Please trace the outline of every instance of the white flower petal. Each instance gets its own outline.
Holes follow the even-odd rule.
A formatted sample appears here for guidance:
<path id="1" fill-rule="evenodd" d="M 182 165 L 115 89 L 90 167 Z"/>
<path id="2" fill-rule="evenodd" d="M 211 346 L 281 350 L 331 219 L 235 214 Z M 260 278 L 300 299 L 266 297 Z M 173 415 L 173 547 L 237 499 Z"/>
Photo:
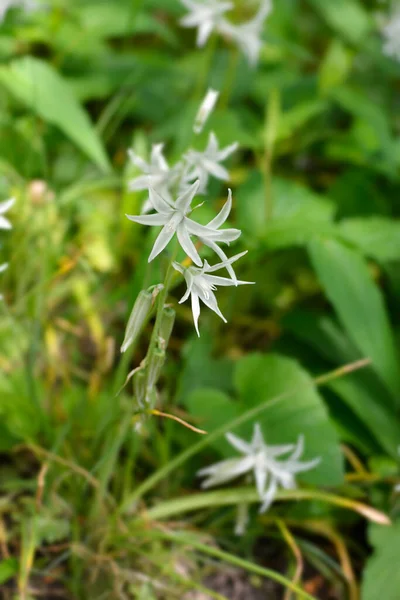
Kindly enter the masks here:
<path id="1" fill-rule="evenodd" d="M 186 253 L 191 260 L 198 266 L 202 266 L 202 261 L 198 253 L 196 248 L 191 239 L 189 234 L 186 228 L 183 220 L 178 226 L 177 231 L 177 236 L 180 244 L 182 248 Z"/>
<path id="2" fill-rule="evenodd" d="M 130 215 L 126 214 L 127 218 L 132 221 L 139 224 L 151 226 L 158 226 L 165 225 L 167 221 L 166 216 L 158 214 L 144 215 Z"/>

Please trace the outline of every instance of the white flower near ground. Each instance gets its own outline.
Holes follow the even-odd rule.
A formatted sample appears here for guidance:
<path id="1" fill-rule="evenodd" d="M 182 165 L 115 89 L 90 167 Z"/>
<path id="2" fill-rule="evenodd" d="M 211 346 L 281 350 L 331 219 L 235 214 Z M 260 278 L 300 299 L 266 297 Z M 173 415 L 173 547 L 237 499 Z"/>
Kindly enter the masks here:
<path id="1" fill-rule="evenodd" d="M 220 149 L 218 139 L 212 131 L 209 136 L 208 143 L 204 151 L 189 150 L 185 156 L 187 167 L 186 180 L 191 181 L 198 179 L 200 182 L 199 193 L 205 193 L 210 175 L 220 180 L 229 181 L 229 171 L 219 163 L 225 160 L 233 153 L 237 150 L 238 146 L 237 142 Z"/>
<path id="2" fill-rule="evenodd" d="M 387 22 L 382 28 L 382 34 L 384 38 L 383 50 L 384 54 L 393 58 L 400 61 L 400 7 L 391 17 Z"/>
<path id="3" fill-rule="evenodd" d="M 192 211 L 191 204 L 198 191 L 200 181 L 196 182 L 180 195 L 174 203 L 163 197 L 155 189 L 150 189 L 149 194 L 150 202 L 157 213 L 146 215 L 126 215 L 131 221 L 148 226 L 164 226 L 156 240 L 148 260 L 150 262 L 163 251 L 176 233 L 180 245 L 189 258 L 199 267 L 203 264 L 196 248 L 191 239 L 192 234 L 199 237 L 210 247 L 216 247 L 216 242 L 224 242 L 228 243 L 240 237 L 240 230 L 234 229 L 219 230 L 220 225 L 226 220 L 224 208 L 221 213 L 206 226 L 198 224 L 187 216 Z"/>
<path id="4" fill-rule="evenodd" d="M 189 12 L 180 20 L 180 24 L 184 27 L 198 29 L 197 36 L 197 46 L 202 47 L 205 45 L 213 30 L 218 30 L 218 26 L 221 22 L 224 14 L 233 7 L 233 2 L 217 0 L 181 0 L 181 3 L 186 7 Z"/>
<path id="5" fill-rule="evenodd" d="M 244 456 L 222 461 L 203 469 L 198 472 L 199 476 L 206 477 L 202 484 L 203 489 L 226 483 L 239 476 L 250 473 L 254 476 L 257 492 L 261 502 L 260 512 L 262 513 L 268 510 L 280 488 L 287 489 L 293 489 L 297 486 L 295 476 L 299 473 L 315 468 L 320 463 L 320 458 L 316 458 L 310 461 L 302 462 L 299 459 L 304 449 L 304 437 L 300 435 L 297 444 L 275 445 L 269 445 L 265 444 L 260 425 L 256 422 L 252 439 L 250 443 L 229 432 L 226 437 L 230 444 Z M 289 457 L 283 460 L 277 460 L 281 456 L 289 453 L 293 453 Z"/>
<path id="6" fill-rule="evenodd" d="M 236 25 L 224 19 L 220 29 L 222 33 L 228 36 L 234 42 L 247 58 L 250 64 L 254 66 L 257 64 L 262 44 L 262 33 L 265 21 L 272 11 L 273 6 L 271 0 L 264 0 L 255 16 L 246 22 Z"/>
<path id="7" fill-rule="evenodd" d="M 11 198 L 7 200 L 0 203 L 0 229 L 7 230 L 11 230 L 12 226 L 10 222 L 7 218 L 3 216 L 14 204 L 15 202 L 15 198 Z"/>
<path id="8" fill-rule="evenodd" d="M 218 286 L 226 286 L 250 284 L 253 282 L 240 281 L 213 275 L 214 272 L 227 267 L 247 253 L 247 250 L 225 261 L 211 267 L 205 259 L 203 268 L 192 267 L 184 268 L 181 264 L 174 262 L 173 267 L 184 276 L 187 286 L 187 290 L 179 303 L 185 302 L 190 296 L 191 300 L 193 319 L 197 334 L 200 336 L 198 322 L 200 314 L 200 300 L 209 308 L 217 314 L 225 323 L 227 322 L 220 310 L 214 292 Z"/>

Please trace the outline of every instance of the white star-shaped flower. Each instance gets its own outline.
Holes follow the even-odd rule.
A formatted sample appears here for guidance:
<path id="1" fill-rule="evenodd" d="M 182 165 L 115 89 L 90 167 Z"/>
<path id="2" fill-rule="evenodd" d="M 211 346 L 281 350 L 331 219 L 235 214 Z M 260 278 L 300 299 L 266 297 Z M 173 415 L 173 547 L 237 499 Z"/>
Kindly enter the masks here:
<path id="1" fill-rule="evenodd" d="M 218 228 L 226 219 L 224 211 L 225 206 L 219 215 L 206 226 L 198 224 L 186 216 L 192 211 L 191 204 L 199 189 L 199 181 L 197 181 L 182 193 L 174 203 L 163 197 L 153 189 L 149 190 L 151 204 L 157 213 L 148 215 L 125 215 L 131 220 L 137 223 L 152 226 L 163 226 L 163 227 L 155 242 L 148 261 L 152 261 L 167 245 L 176 233 L 181 247 L 192 261 L 199 266 L 203 264 L 198 252 L 191 239 L 191 235 L 197 236 L 206 244 L 211 247 L 215 247 L 217 242 L 224 242 L 228 243 L 240 237 L 240 230 L 234 229 L 218 230 Z"/>
<path id="2" fill-rule="evenodd" d="M 255 16 L 246 22 L 241 24 L 234 24 L 224 19 L 220 24 L 220 32 L 228 36 L 239 48 L 246 56 L 249 62 L 253 66 L 257 64 L 262 44 L 262 33 L 265 21 L 271 12 L 273 7 L 271 0 L 263 0 L 259 10 Z"/>
<path id="3" fill-rule="evenodd" d="M 188 9 L 189 13 L 180 20 L 180 24 L 184 27 L 194 27 L 198 28 L 197 41 L 197 45 L 200 47 L 204 46 L 213 30 L 217 29 L 225 13 L 230 10 L 233 6 L 232 2 L 217 0 L 181 0 L 181 3 Z"/>
<path id="4" fill-rule="evenodd" d="M 207 476 L 201 487 L 206 488 L 225 483 L 245 473 L 253 473 L 258 494 L 261 502 L 260 512 L 265 512 L 270 506 L 274 499 L 279 488 L 292 489 L 296 487 L 295 474 L 315 468 L 321 460 L 318 458 L 305 462 L 298 461 L 304 449 L 304 437 L 300 436 L 296 445 L 292 444 L 282 445 L 266 445 L 262 433 L 260 425 L 256 422 L 252 439 L 250 443 L 243 440 L 234 434 L 228 433 L 226 437 L 233 447 L 241 453 L 243 457 L 225 460 L 199 471 L 198 476 Z M 293 453 L 284 461 L 277 458 L 289 452 Z"/>
<path id="5" fill-rule="evenodd" d="M 170 190 L 175 183 L 179 175 L 180 163 L 171 169 L 164 156 L 163 152 L 164 144 L 153 144 L 149 163 L 144 160 L 132 150 L 127 151 L 131 161 L 143 174 L 136 177 L 127 184 L 130 191 L 134 191 L 147 190 L 151 188 L 155 189 L 158 193 L 172 201 Z M 148 197 L 142 208 L 142 213 L 146 213 L 154 209 Z"/>
<path id="6" fill-rule="evenodd" d="M 382 33 L 384 38 L 383 52 L 388 56 L 392 57 L 400 61 L 400 10 L 396 11 L 390 19 L 382 29 Z"/>
<path id="7" fill-rule="evenodd" d="M 183 275 L 187 284 L 187 289 L 184 295 L 178 303 L 183 303 L 191 296 L 192 311 L 195 328 L 199 337 L 200 335 L 198 325 L 198 321 L 200 314 L 200 300 L 209 308 L 217 314 L 225 323 L 227 322 L 220 310 L 214 292 L 218 286 L 227 286 L 249 284 L 253 282 L 240 281 L 227 278 L 210 274 L 227 267 L 247 253 L 247 250 L 241 253 L 225 261 L 211 267 L 205 259 L 203 268 L 191 267 L 185 268 L 179 263 L 173 263 L 173 267 Z"/>
<path id="8" fill-rule="evenodd" d="M 210 175 L 219 179 L 225 181 L 229 181 L 229 171 L 219 163 L 228 158 L 232 153 L 236 151 L 238 147 L 238 143 L 236 142 L 220 150 L 217 137 L 212 131 L 209 136 L 208 144 L 203 152 L 193 150 L 189 150 L 185 157 L 187 168 L 186 181 L 192 181 L 197 178 L 200 182 L 199 193 L 205 193 Z"/>
<path id="9" fill-rule="evenodd" d="M 15 198 L 11 198 L 7 200 L 0 203 L 0 229 L 7 230 L 11 230 L 12 226 L 9 220 L 3 216 L 14 204 L 15 202 Z"/>

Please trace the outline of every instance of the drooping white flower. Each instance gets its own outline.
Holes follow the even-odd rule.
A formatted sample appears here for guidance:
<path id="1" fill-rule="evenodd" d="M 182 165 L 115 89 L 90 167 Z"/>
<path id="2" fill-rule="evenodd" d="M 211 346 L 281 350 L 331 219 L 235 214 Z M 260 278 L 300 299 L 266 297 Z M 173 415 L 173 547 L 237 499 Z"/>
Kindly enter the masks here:
<path id="1" fill-rule="evenodd" d="M 217 29 L 222 20 L 224 14 L 233 7 L 232 2 L 219 0 L 181 0 L 181 3 L 188 9 L 189 13 L 180 20 L 180 24 L 184 27 L 192 28 L 193 27 L 198 28 L 197 39 L 197 46 L 201 47 L 204 46 L 213 30 Z"/>
<path id="2" fill-rule="evenodd" d="M 7 200 L 0 203 L 0 229 L 7 230 L 11 230 L 12 226 L 9 220 L 3 216 L 14 204 L 15 202 L 15 198 L 11 198 Z"/>
<path id="3" fill-rule="evenodd" d="M 193 150 L 189 150 L 185 157 L 187 168 L 187 172 L 186 177 L 187 181 L 192 181 L 197 178 L 200 182 L 199 193 L 205 193 L 210 175 L 218 179 L 225 181 L 229 181 L 229 171 L 219 163 L 228 158 L 232 153 L 236 151 L 238 147 L 238 143 L 236 142 L 220 150 L 217 137 L 211 131 L 207 146 L 203 152 Z"/>
<path id="4" fill-rule="evenodd" d="M 235 43 L 248 59 L 249 63 L 253 66 L 257 64 L 262 44 L 262 33 L 265 21 L 273 9 L 272 0 L 263 0 L 259 9 L 255 16 L 246 22 L 239 24 L 234 24 L 225 19 L 220 24 L 220 32 L 230 38 Z"/>
<path id="5" fill-rule="evenodd" d="M 217 242 L 224 242 L 228 243 L 238 238 L 241 230 L 233 229 L 219 230 L 218 228 L 222 222 L 220 216 L 223 211 L 206 226 L 199 224 L 186 216 L 191 212 L 191 204 L 199 189 L 199 181 L 197 181 L 182 193 L 174 203 L 163 197 L 153 189 L 150 189 L 150 201 L 157 213 L 146 215 L 125 215 L 131 220 L 137 223 L 152 226 L 163 226 L 163 227 L 155 242 L 148 261 L 152 261 L 167 245 L 176 233 L 181 247 L 193 262 L 200 267 L 203 263 L 196 248 L 191 239 L 192 234 L 199 237 L 209 246 L 215 246 Z"/>
<path id="6" fill-rule="evenodd" d="M 382 27 L 382 32 L 384 39 L 383 51 L 386 55 L 394 58 L 400 61 L 400 9 L 398 9 L 391 17 L 386 24 Z"/>
<path id="7" fill-rule="evenodd" d="M 210 88 L 207 93 L 197 113 L 193 127 L 193 131 L 197 134 L 201 133 L 205 124 L 213 110 L 215 106 L 219 96 L 219 91 Z"/>
<path id="8" fill-rule="evenodd" d="M 178 303 L 183 303 L 191 296 L 192 311 L 195 328 L 198 336 L 200 336 L 198 324 L 198 320 L 200 315 L 200 300 L 209 308 L 217 314 L 225 323 L 227 322 L 220 310 L 214 292 L 218 286 L 227 286 L 249 284 L 253 282 L 240 281 L 214 275 L 210 274 L 227 267 L 247 253 L 247 250 L 225 261 L 211 267 L 205 259 L 203 268 L 192 267 L 184 268 L 181 264 L 174 262 L 173 267 L 184 276 L 187 285 L 187 289 L 184 295 Z"/>
<path id="9" fill-rule="evenodd" d="M 271 505 L 280 487 L 287 489 L 292 489 L 296 487 L 295 474 L 315 468 L 320 462 L 319 457 L 310 461 L 302 462 L 299 459 L 304 449 L 304 437 L 300 436 L 296 445 L 292 444 L 282 445 L 266 445 L 260 427 L 256 422 L 252 439 L 250 443 L 229 432 L 226 437 L 233 447 L 244 456 L 222 461 L 199 471 L 198 475 L 208 477 L 202 482 L 202 487 L 206 488 L 225 483 L 247 473 L 252 473 L 255 480 L 257 492 L 261 502 L 260 512 L 265 512 Z M 293 452 L 286 460 L 278 460 L 279 457 L 288 453 Z"/>

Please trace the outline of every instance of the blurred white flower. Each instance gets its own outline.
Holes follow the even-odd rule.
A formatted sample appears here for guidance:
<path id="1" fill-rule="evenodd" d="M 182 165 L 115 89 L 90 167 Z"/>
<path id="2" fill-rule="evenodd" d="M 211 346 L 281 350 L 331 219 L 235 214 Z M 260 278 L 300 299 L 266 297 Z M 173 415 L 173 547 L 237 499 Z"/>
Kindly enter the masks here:
<path id="1" fill-rule="evenodd" d="M 234 434 L 228 433 L 226 437 L 233 447 L 241 453 L 242 457 L 225 460 L 199 471 L 198 476 L 207 476 L 201 487 L 206 488 L 225 483 L 245 473 L 253 473 L 257 490 L 261 503 L 260 512 L 265 512 L 271 505 L 280 487 L 287 489 L 292 489 L 296 487 L 295 474 L 309 470 L 317 466 L 321 462 L 319 458 L 304 462 L 298 461 L 304 449 L 304 437 L 300 436 L 297 444 L 277 445 L 266 445 L 262 433 L 260 425 L 256 422 L 252 439 L 250 443 L 243 440 Z M 289 452 L 293 452 L 285 461 L 277 458 Z"/>
<path id="2" fill-rule="evenodd" d="M 236 151 L 238 147 L 238 143 L 236 142 L 220 150 L 217 137 L 212 131 L 209 136 L 208 144 L 203 152 L 191 150 L 186 153 L 185 158 L 188 170 L 186 176 L 187 181 L 192 181 L 197 178 L 200 182 L 199 193 L 205 193 L 210 175 L 218 179 L 225 181 L 229 181 L 229 173 L 226 168 L 221 165 L 220 162 L 226 160 L 232 153 Z"/>
<path id="3" fill-rule="evenodd" d="M 163 154 L 164 144 L 153 144 L 151 154 L 150 161 L 146 162 L 132 150 L 128 150 L 128 154 L 131 161 L 143 174 L 136 177 L 127 184 L 130 191 L 139 191 L 151 188 L 155 189 L 158 193 L 172 201 L 170 191 L 170 189 L 176 181 L 178 174 L 179 164 L 171 169 L 168 164 Z M 154 209 L 149 198 L 145 203 L 142 209 L 142 213 L 146 213 Z"/>
<path id="4" fill-rule="evenodd" d="M 254 66 L 257 64 L 262 44 L 262 33 L 265 21 L 273 9 L 272 0 L 263 0 L 259 9 L 255 16 L 246 22 L 241 24 L 234 24 L 224 19 L 220 25 L 220 31 L 231 39 L 239 48 L 248 59 L 250 64 Z"/>
<path id="5" fill-rule="evenodd" d="M 199 109 L 194 121 L 193 131 L 197 134 L 201 133 L 205 124 L 213 110 L 218 99 L 219 95 L 219 91 L 210 88 L 207 93 Z"/>
<path id="6" fill-rule="evenodd" d="M 12 230 L 12 226 L 9 220 L 3 216 L 14 204 L 15 202 L 15 198 L 11 198 L 7 200 L 0 203 L 0 229 L 8 230 Z"/>
<path id="7" fill-rule="evenodd" d="M 178 303 L 183 303 L 191 296 L 192 311 L 195 328 L 199 337 L 200 335 L 198 325 L 198 321 L 200 313 L 200 299 L 209 308 L 217 314 L 225 323 L 227 322 L 220 310 L 214 292 L 218 286 L 227 286 L 249 284 L 253 282 L 240 281 L 209 274 L 227 267 L 247 253 L 247 250 L 225 261 L 212 266 L 205 260 L 202 268 L 193 267 L 185 268 L 179 263 L 174 262 L 173 267 L 183 275 L 187 284 L 187 289 L 184 295 Z"/>
<path id="8" fill-rule="evenodd" d="M 181 0 L 181 3 L 188 9 L 189 13 L 180 20 L 181 26 L 190 28 L 194 27 L 198 28 L 197 39 L 197 45 L 200 47 L 204 46 L 213 30 L 217 29 L 225 13 L 230 10 L 233 6 L 232 2 L 217 0 Z"/>
<path id="9" fill-rule="evenodd" d="M 382 27 L 382 32 L 384 39 L 383 51 L 386 55 L 394 58 L 400 61 L 400 8 L 395 12 L 394 12 L 389 21 Z"/>
<path id="10" fill-rule="evenodd" d="M 4 19 L 6 12 L 12 7 L 20 7 L 23 11 L 29 12 L 37 9 L 38 5 L 37 0 L 0 0 L 0 23 Z"/>

